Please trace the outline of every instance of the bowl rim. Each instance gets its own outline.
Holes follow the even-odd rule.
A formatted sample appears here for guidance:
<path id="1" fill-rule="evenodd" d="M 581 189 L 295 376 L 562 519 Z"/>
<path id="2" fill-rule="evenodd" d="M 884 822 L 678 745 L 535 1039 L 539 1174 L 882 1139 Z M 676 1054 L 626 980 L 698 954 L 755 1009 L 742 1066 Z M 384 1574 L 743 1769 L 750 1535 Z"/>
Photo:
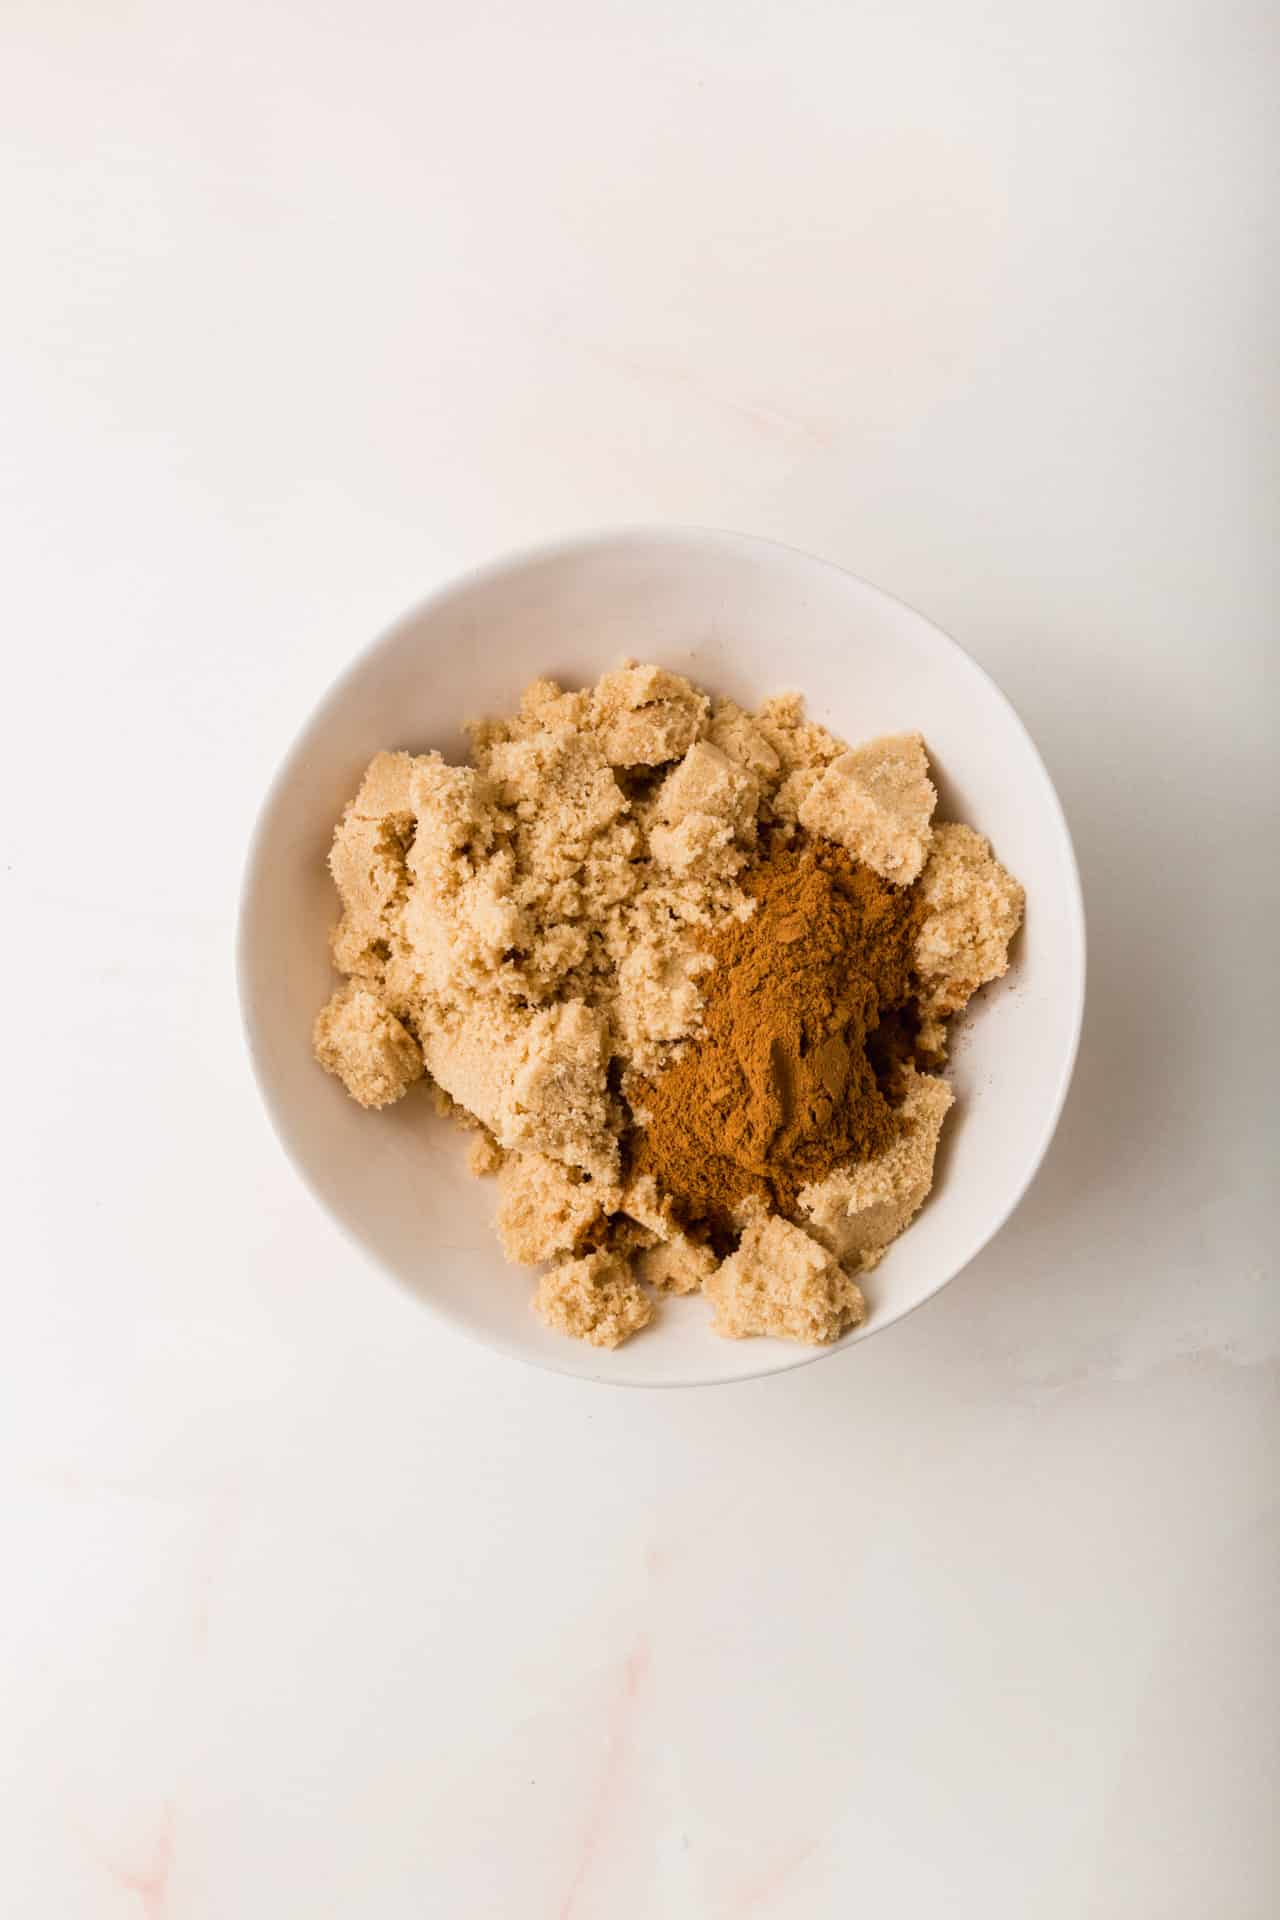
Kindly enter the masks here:
<path id="1" fill-rule="evenodd" d="M 965 647 L 912 604 L 838 563 L 790 543 L 707 524 L 637 522 L 567 534 L 522 546 L 457 573 L 417 601 L 361 646 L 306 713 L 278 762 L 257 809 L 241 869 L 235 932 L 235 971 L 241 1023 L 256 1087 L 281 1150 L 309 1193 L 352 1249 L 436 1320 L 483 1349 L 547 1373 L 609 1386 L 643 1390 L 724 1387 L 775 1377 L 852 1350 L 913 1315 L 955 1280 L 1002 1231 L 1037 1177 L 1057 1129 L 1074 1074 L 1082 1032 L 1087 980 L 1087 929 L 1079 865 L 1065 809 L 1036 741 L 1006 692 Z M 409 1289 L 394 1267 L 371 1248 L 332 1206 L 308 1165 L 294 1149 L 265 1066 L 264 1049 L 249 987 L 249 903 L 271 815 L 294 773 L 306 739 L 324 715 L 342 702 L 347 688 L 376 653 L 446 602 L 532 565 L 570 559 L 603 547 L 662 542 L 682 542 L 781 554 L 853 581 L 863 590 L 906 613 L 955 656 L 962 671 L 979 681 L 1003 708 L 1028 749 L 1064 854 L 1073 982 L 1070 1034 L 1054 1092 L 1023 1178 L 981 1237 L 941 1279 L 891 1318 L 854 1330 L 828 1345 L 797 1349 L 785 1362 L 727 1376 L 669 1379 L 619 1378 L 601 1361 L 589 1367 L 565 1364 L 478 1330 L 431 1296 Z"/>

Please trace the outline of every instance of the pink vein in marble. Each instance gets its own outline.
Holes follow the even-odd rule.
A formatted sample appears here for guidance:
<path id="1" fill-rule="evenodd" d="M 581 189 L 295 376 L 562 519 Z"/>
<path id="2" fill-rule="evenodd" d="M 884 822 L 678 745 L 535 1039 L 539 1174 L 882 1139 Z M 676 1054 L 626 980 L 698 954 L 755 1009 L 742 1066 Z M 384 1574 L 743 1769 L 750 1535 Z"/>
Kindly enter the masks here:
<path id="1" fill-rule="evenodd" d="M 579 1845 L 574 1875 L 559 1911 L 558 1920 L 570 1920 L 594 1859 L 618 1793 L 634 1707 L 649 1669 L 651 1654 L 647 1635 L 641 1633 L 622 1664 L 620 1683 L 610 1710 L 604 1750 L 596 1789 Z"/>
<path id="2" fill-rule="evenodd" d="M 173 1863 L 176 1811 L 172 1803 L 167 1803 L 160 1812 L 146 1865 L 129 1869 L 109 1861 L 103 1861 L 105 1869 L 121 1890 L 138 1895 L 145 1920 L 163 1920 Z"/>

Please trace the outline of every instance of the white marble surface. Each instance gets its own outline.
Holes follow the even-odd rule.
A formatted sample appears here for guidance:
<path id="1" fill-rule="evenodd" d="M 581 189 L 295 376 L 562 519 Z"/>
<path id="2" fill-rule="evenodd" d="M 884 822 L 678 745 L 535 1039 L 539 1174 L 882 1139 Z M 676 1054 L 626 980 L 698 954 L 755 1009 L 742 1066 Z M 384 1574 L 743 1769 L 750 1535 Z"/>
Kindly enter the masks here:
<path id="1" fill-rule="evenodd" d="M 1263 5 L 1111 0 L 749 6 L 714 0 L 218 5 L 16 3 L 0 20 L 4 594 L 5 1329 L 0 1348 L 4 1570 L 0 1585 L 0 1911 L 16 1920 L 746 1920 L 961 1916 L 963 1920 L 1247 1920 L 1274 1913 L 1276 1303 L 1265 1177 L 1275 911 L 1256 878 L 1270 787 L 1263 675 L 1275 501 L 1264 235 L 1274 35 Z M 473 559 L 574 527 L 640 519 L 714 521 L 823 551 L 922 606 L 998 675 L 1039 737 L 1074 821 L 1092 920 L 1091 1004 L 1076 1086 L 1049 1164 L 1011 1226 L 939 1301 L 868 1347 L 786 1377 L 713 1393 L 621 1393 L 523 1371 L 452 1340 L 354 1257 L 291 1175 L 259 1110 L 240 1043 L 230 950 L 239 870 L 256 801 L 296 721 L 357 645 L 419 594 Z"/>

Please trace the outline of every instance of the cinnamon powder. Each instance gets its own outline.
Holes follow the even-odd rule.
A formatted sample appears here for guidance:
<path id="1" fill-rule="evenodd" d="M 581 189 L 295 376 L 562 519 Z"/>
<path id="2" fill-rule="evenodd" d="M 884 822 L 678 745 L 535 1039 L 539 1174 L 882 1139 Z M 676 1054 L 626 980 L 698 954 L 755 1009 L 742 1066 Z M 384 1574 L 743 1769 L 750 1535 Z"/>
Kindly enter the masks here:
<path id="1" fill-rule="evenodd" d="M 761 864 L 745 883 L 758 905 L 749 920 L 732 922 L 704 942 L 717 963 L 706 979 L 703 1034 L 679 1062 L 637 1089 L 632 1099 L 651 1116 L 635 1147 L 634 1171 L 653 1174 L 690 1221 L 705 1221 L 721 1234 L 730 1231 L 733 1211 L 752 1195 L 785 1212 L 794 1210 L 799 1189 L 841 1165 L 881 1153 L 897 1135 L 897 1118 L 868 1054 L 869 1038 L 883 1074 L 897 1047 L 875 1046 L 882 1017 L 905 1003 L 919 908 L 916 890 L 895 887 L 830 842 L 816 839 L 799 851 L 781 850 Z"/>

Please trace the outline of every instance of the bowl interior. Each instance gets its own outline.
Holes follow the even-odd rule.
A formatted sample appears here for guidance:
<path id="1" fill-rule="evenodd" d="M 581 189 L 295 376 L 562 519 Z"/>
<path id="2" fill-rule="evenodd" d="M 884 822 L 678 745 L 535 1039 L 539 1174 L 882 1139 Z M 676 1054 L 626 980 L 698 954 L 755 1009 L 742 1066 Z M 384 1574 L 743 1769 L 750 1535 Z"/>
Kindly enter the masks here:
<path id="1" fill-rule="evenodd" d="M 531 1274 L 504 1263 L 492 1231 L 493 1183 L 467 1178 L 462 1134 L 437 1118 L 423 1088 L 383 1113 L 364 1113 L 310 1058 L 310 1023 L 334 985 L 326 942 L 337 908 L 325 861 L 334 823 L 372 753 L 384 746 L 464 754 L 463 719 L 508 710 L 536 674 L 582 685 L 624 654 L 657 661 L 749 706 L 779 688 L 801 689 L 812 716 L 852 741 L 895 729 L 919 729 L 927 740 L 944 814 L 979 828 L 1028 890 L 1028 913 L 1010 974 L 959 1021 L 950 1073 L 958 1098 L 944 1134 L 934 1191 L 924 1211 L 867 1281 L 869 1320 L 850 1340 L 884 1327 L 942 1287 L 997 1230 L 1029 1182 L 1053 1131 L 1073 1063 L 1083 997 L 1083 921 L 1074 859 L 1062 812 L 1038 753 L 1004 696 L 961 650 L 913 610 L 834 566 L 763 541 L 709 532 L 660 531 L 597 537 L 501 563 L 440 593 L 364 652 L 325 698 L 294 744 L 265 801 L 247 868 L 240 934 L 241 997 L 257 1074 L 277 1130 L 311 1188 L 365 1251 L 455 1326 L 514 1355 L 567 1372 L 632 1384 L 689 1384 L 745 1377 L 805 1363 L 814 1351 L 772 1341 L 725 1342 L 711 1333 L 702 1300 L 665 1300 L 653 1326 L 616 1353 L 601 1353 L 545 1330 L 530 1312 Z"/>

